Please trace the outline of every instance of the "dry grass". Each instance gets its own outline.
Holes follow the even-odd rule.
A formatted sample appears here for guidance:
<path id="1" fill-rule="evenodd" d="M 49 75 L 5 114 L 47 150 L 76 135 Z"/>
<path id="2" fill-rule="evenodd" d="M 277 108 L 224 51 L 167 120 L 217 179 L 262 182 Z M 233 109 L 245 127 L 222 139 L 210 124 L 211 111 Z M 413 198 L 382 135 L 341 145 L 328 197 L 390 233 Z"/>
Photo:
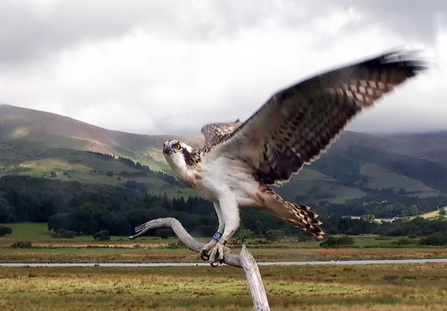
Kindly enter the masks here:
<path id="1" fill-rule="evenodd" d="M 118 241 L 98 242 L 90 240 L 74 239 L 41 239 L 33 240 L 33 248 L 27 249 L 14 249 L 9 247 L 17 239 L 5 238 L 0 238 L 0 262 L 196 262 L 200 261 L 198 255 L 185 248 L 169 248 L 170 245 L 177 245 L 177 239 L 158 240 L 149 238 L 135 241 L 122 240 Z M 331 260 L 357 260 L 380 259 L 409 259 L 447 258 L 447 249 L 437 248 L 386 249 L 362 248 L 340 249 L 306 248 L 254 248 L 250 250 L 258 261 L 298 261 Z M 234 253 L 238 253 L 240 249 L 231 247 Z"/>
<path id="2" fill-rule="evenodd" d="M 144 310 L 152 309 L 173 310 L 252 310 L 252 303 L 242 270 L 230 267 L 212 268 L 208 267 L 156 268 L 97 268 L 0 268 L 0 306 L 2 310 Z M 422 264 L 420 265 L 404 265 L 332 267 L 313 266 L 305 267 L 288 266 L 276 267 L 261 267 L 272 310 L 344 310 L 348 311 L 379 310 L 436 311 L 445 309 L 444 303 L 447 296 L 447 264 Z"/>
<path id="3" fill-rule="evenodd" d="M 198 255 L 185 248 L 179 249 L 122 248 L 116 247 L 99 248 L 91 247 L 74 248 L 69 247 L 65 248 L 42 248 L 20 249 L 5 248 L 0 250 L 0 262 L 199 262 L 201 261 Z M 251 252 L 258 261 L 291 261 L 348 260 L 391 259 L 418 258 L 422 259 L 437 258 L 447 258 L 447 249 L 252 249 Z M 239 249 L 233 249 L 233 253 L 238 253 Z"/>
<path id="4" fill-rule="evenodd" d="M 355 260 L 359 259 L 363 260 L 374 259 L 413 259 L 420 258 L 424 259 L 431 258 L 447 258 L 447 249 L 372 249 L 374 248 L 362 249 L 355 248 L 349 249 L 321 249 L 257 249 L 251 250 L 257 260 L 264 261 L 281 260 L 285 261 L 290 260 L 300 261 L 315 260 Z"/>

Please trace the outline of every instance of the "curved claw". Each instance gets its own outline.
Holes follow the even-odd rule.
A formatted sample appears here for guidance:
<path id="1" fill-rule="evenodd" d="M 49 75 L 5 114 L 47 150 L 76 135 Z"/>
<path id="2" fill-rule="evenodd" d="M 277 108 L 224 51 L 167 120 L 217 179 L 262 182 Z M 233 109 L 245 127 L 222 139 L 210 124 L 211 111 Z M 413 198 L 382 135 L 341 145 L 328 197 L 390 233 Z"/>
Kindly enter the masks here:
<path id="1" fill-rule="evenodd" d="M 210 259 L 210 250 L 215 246 L 217 242 L 214 240 L 212 240 L 204 246 L 200 252 L 200 258 L 205 261 L 209 261 Z"/>
<path id="2" fill-rule="evenodd" d="M 216 267 L 220 265 L 219 264 L 223 263 L 221 262 L 213 261 L 215 262 L 210 262 L 210 264 L 212 267 Z"/>
<path id="3" fill-rule="evenodd" d="M 219 242 L 211 249 L 210 256 L 210 261 L 213 262 L 218 262 L 222 263 L 224 258 L 224 253 L 231 253 L 231 251 L 230 249 Z"/>
<path id="4" fill-rule="evenodd" d="M 231 250 L 227 247 L 226 247 L 221 243 L 214 240 L 211 240 L 209 243 L 204 246 L 200 252 L 200 258 L 205 261 L 209 261 L 212 267 L 217 267 L 218 265 L 223 263 L 224 255 L 224 253 L 229 252 L 231 253 Z"/>
<path id="5" fill-rule="evenodd" d="M 208 254 L 204 253 L 201 252 L 200 254 L 200 258 L 205 261 L 209 261 L 210 258 Z"/>

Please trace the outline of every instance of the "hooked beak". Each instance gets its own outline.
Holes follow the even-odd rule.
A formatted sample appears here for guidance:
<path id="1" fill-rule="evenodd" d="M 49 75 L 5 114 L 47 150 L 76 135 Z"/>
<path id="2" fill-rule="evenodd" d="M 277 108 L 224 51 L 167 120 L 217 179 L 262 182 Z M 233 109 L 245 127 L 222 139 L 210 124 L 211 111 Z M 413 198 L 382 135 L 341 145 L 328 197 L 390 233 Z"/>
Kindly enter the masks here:
<path id="1" fill-rule="evenodd" d="M 167 154 L 168 155 L 173 153 L 172 149 L 169 147 L 165 147 L 163 150 L 163 154 Z"/>

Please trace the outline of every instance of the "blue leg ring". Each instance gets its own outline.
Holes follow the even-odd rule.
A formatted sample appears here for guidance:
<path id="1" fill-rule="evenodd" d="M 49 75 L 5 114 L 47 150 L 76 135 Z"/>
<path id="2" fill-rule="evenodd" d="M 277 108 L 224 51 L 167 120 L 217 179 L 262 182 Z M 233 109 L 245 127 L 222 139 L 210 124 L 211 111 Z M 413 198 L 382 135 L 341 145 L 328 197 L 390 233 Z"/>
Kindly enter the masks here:
<path id="1" fill-rule="evenodd" d="M 222 237 L 222 233 L 218 232 L 216 232 L 213 236 L 213 240 L 217 241 L 218 243 L 221 237 Z"/>

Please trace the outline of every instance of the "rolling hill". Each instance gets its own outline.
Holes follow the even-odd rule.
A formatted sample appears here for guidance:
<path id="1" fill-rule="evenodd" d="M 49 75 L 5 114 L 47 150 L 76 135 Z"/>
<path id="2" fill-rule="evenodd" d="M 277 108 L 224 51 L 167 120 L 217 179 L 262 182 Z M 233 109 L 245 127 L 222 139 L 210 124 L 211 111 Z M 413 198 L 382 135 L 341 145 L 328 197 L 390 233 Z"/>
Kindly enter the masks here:
<path id="1" fill-rule="evenodd" d="M 107 154 L 113 154 L 131 158 L 143 164 L 149 165 L 155 170 L 167 170 L 168 166 L 164 161 L 160 149 L 163 142 L 174 137 L 161 135 L 140 135 L 108 130 L 55 114 L 6 105 L 0 105 L 0 141 L 20 141 L 33 142 L 49 148 L 65 148 L 86 151 L 92 151 Z M 202 144 L 202 137 L 178 135 L 178 138 L 193 146 L 198 146 Z"/>
<path id="2" fill-rule="evenodd" d="M 161 153 L 162 142 L 173 137 L 164 135 L 139 135 L 109 130 L 90 125 L 64 116 L 6 105 L 0 105 L 0 177 L 6 175 L 27 175 L 59 179 L 63 181 L 75 180 L 85 183 L 94 183 L 125 186 L 128 181 L 135 181 L 142 187 L 156 193 L 166 193 L 170 196 L 188 196 L 195 193 L 161 172 L 171 173 Z M 299 176 L 294 176 L 290 182 L 277 190 L 288 199 L 296 201 L 315 202 L 325 200 L 331 202 L 343 202 L 349 199 L 362 197 L 374 189 L 394 188 L 396 192 L 403 188 L 408 195 L 433 196 L 447 192 L 447 133 L 434 133 L 379 136 L 352 132 L 346 132 L 321 159 L 303 170 Z M 175 136 L 193 146 L 200 146 L 203 142 L 203 136 Z M 127 159 L 140 163 L 136 165 Z"/>

